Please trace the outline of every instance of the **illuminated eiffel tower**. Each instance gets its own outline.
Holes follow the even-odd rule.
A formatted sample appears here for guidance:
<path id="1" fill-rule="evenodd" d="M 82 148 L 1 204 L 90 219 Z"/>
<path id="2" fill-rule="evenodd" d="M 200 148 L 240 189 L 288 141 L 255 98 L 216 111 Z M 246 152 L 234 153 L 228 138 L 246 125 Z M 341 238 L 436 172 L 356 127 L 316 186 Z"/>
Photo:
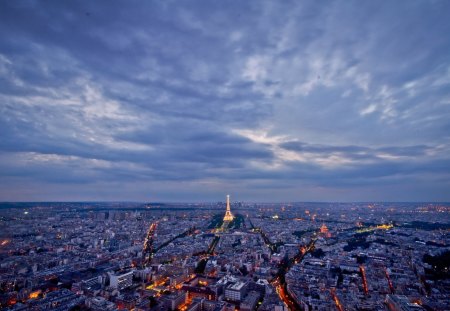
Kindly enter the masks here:
<path id="1" fill-rule="evenodd" d="M 223 221 L 225 222 L 229 222 L 233 221 L 234 217 L 232 213 L 231 214 L 230 205 L 230 197 L 231 196 L 227 195 L 227 204 L 226 211 Z"/>

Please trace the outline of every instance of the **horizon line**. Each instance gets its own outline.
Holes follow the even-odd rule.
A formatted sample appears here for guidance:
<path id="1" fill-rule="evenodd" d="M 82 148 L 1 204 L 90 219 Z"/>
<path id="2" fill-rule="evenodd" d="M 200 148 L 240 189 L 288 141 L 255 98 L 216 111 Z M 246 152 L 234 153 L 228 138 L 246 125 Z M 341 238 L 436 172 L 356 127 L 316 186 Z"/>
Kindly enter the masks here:
<path id="1" fill-rule="evenodd" d="M 112 200 L 98 201 L 100 200 L 87 200 L 59 201 L 54 201 L 52 200 L 46 201 L 40 200 L 42 201 L 0 201 L 0 204 L 9 204 L 32 203 L 125 203 L 148 204 L 156 203 L 173 204 L 191 204 L 208 203 L 227 202 L 222 200 L 214 201 L 167 201 L 163 200 L 157 201 L 143 201 L 121 200 L 116 201 Z M 347 204 L 356 203 L 441 203 L 450 204 L 450 201 L 436 201 L 432 200 L 428 201 L 382 201 L 377 200 L 369 201 L 263 201 L 241 200 L 236 200 L 233 202 L 256 203 L 277 204 L 300 203 L 343 203 Z"/>

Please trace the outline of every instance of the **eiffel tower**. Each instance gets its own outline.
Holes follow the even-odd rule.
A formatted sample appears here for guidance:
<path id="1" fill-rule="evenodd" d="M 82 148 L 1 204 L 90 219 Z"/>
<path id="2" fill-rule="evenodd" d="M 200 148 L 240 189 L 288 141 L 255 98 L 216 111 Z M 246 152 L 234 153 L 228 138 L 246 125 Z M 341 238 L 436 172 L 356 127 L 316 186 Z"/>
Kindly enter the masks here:
<path id="1" fill-rule="evenodd" d="M 231 214 L 230 205 L 230 200 L 229 202 L 230 197 L 231 196 L 227 195 L 227 204 L 226 211 L 223 221 L 225 222 L 229 222 L 233 221 L 234 217 L 232 213 Z"/>

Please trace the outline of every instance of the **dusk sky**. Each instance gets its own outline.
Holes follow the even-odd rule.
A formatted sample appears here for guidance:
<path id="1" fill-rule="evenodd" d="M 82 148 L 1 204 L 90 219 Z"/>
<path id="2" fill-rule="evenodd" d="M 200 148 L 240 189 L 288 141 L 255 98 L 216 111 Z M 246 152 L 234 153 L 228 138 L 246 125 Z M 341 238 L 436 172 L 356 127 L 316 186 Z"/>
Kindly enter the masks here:
<path id="1" fill-rule="evenodd" d="M 259 201 L 450 201 L 450 1 L 384 1 L 0 1 L 0 201 L 223 201 L 228 192 L 234 200 Z"/>

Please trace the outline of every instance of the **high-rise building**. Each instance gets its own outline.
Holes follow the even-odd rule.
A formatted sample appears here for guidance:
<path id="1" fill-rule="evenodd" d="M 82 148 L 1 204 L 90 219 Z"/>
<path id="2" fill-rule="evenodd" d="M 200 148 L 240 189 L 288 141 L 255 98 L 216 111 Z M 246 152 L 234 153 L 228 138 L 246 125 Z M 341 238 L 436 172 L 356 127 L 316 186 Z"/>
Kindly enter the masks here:
<path id="1" fill-rule="evenodd" d="M 231 196 L 227 195 L 226 208 L 226 212 L 223 221 L 226 222 L 231 222 L 234 218 L 233 214 L 231 213 L 230 206 L 230 197 Z"/>

